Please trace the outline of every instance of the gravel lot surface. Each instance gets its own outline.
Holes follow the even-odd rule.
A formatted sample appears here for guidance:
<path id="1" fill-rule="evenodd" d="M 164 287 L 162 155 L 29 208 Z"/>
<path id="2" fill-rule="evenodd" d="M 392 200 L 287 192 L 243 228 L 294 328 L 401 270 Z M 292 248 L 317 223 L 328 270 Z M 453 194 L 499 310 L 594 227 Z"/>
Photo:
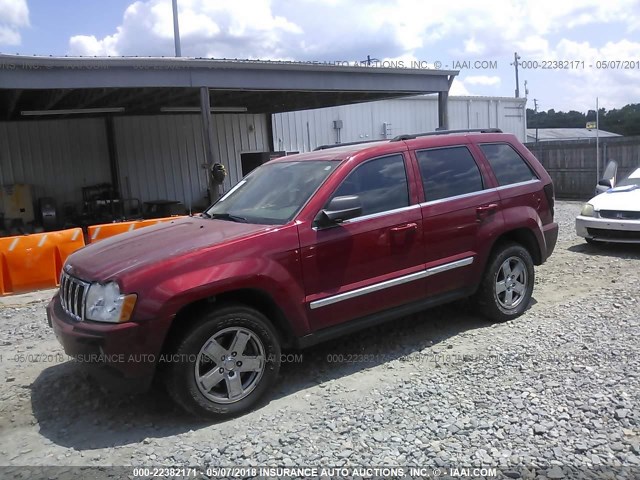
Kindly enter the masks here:
<path id="1" fill-rule="evenodd" d="M 303 361 L 284 364 L 273 396 L 252 413 L 219 424 L 203 423 L 182 413 L 158 390 L 132 397 L 104 393 L 85 375 L 81 366 L 67 360 L 45 321 L 44 306 L 54 291 L 0 298 L 0 465 L 150 465 L 190 465 L 207 466 L 278 465 L 282 466 L 411 465 L 434 467 L 500 467 L 501 475 L 513 478 L 575 478 L 580 475 L 640 479 L 640 246 L 592 247 L 574 235 L 574 221 L 581 204 L 560 201 L 556 210 L 561 229 L 558 247 L 549 261 L 538 269 L 531 309 L 515 321 L 492 325 L 477 317 L 465 302 L 458 302 L 302 352 Z"/>

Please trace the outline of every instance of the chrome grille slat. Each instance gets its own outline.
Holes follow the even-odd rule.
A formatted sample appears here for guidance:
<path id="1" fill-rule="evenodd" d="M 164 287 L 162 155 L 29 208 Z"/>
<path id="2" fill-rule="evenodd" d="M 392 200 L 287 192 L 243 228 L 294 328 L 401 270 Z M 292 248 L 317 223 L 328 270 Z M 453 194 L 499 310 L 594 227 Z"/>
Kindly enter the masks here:
<path id="1" fill-rule="evenodd" d="M 75 289 L 71 290 L 73 291 L 73 300 L 72 309 L 77 312 L 81 310 L 78 307 L 78 303 L 77 303 L 79 291 L 80 291 L 80 286 L 76 284 Z"/>
<path id="2" fill-rule="evenodd" d="M 62 275 L 61 273 L 60 281 L 59 294 L 61 302 L 63 309 L 65 308 L 64 299 L 64 295 L 63 293 L 65 289 L 65 284 L 66 278 L 63 273 Z"/>
<path id="3" fill-rule="evenodd" d="M 69 283 L 66 289 L 65 290 L 65 304 L 66 304 L 68 309 L 70 310 L 70 291 L 73 284 L 74 283 L 70 282 Z"/>
<path id="4" fill-rule="evenodd" d="M 78 321 L 84 320 L 85 301 L 88 290 L 90 284 L 63 272 L 61 276 L 59 298 L 60 296 L 61 305 L 63 309 L 69 316 Z"/>

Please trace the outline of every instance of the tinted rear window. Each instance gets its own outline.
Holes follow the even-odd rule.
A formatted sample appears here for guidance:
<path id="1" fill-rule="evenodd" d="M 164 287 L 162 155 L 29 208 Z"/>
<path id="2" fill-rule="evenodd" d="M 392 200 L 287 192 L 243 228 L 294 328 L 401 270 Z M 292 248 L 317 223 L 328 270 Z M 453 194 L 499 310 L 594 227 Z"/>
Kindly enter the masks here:
<path id="1" fill-rule="evenodd" d="M 416 152 L 424 189 L 426 201 L 431 201 L 465 194 L 483 190 L 483 184 L 479 169 L 469 150 L 463 146 L 425 150 Z"/>
<path id="2" fill-rule="evenodd" d="M 533 171 L 520 155 L 516 151 L 513 147 L 507 144 L 484 144 L 480 146 L 490 164 L 500 186 L 538 179 Z"/>

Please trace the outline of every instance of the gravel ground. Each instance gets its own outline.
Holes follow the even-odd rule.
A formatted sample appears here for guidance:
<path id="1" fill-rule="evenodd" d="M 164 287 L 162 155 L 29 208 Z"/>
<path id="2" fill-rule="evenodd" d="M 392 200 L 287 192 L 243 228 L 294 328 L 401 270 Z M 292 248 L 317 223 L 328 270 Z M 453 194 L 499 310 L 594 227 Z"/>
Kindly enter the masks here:
<path id="1" fill-rule="evenodd" d="M 556 211 L 561 230 L 558 246 L 552 258 L 538 270 L 532 307 L 516 321 L 492 325 L 475 316 L 464 301 L 445 306 L 302 352 L 302 360 L 285 363 L 274 395 L 256 410 L 237 419 L 215 424 L 199 422 L 178 411 L 159 390 L 132 397 L 102 393 L 77 363 L 67 361 L 45 321 L 44 306 L 53 291 L 0 299 L 0 464 L 63 466 L 158 465 L 239 466 L 251 465 L 308 466 L 349 466 L 416 465 L 428 467 L 500 467 L 499 475 L 514 478 L 574 478 L 578 476 L 640 478 L 640 322 L 640 246 L 591 247 L 575 236 L 573 223 L 581 205 L 574 202 L 559 202 Z"/>

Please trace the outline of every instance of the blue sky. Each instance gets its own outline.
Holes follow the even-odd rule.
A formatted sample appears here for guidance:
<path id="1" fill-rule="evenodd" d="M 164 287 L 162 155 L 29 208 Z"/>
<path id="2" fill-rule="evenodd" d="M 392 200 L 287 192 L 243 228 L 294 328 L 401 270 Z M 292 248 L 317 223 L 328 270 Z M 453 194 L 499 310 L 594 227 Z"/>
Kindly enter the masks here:
<path id="1" fill-rule="evenodd" d="M 408 66 L 412 61 L 441 62 L 443 68 L 455 62 L 470 62 L 471 68 L 462 67 L 451 93 L 461 95 L 513 96 L 515 87 L 513 52 L 517 50 L 526 63 L 520 71 L 520 89 L 524 96 L 524 79 L 528 82 L 530 107 L 537 98 L 541 109 L 586 111 L 595 107 L 595 98 L 599 96 L 601 108 L 618 108 L 628 103 L 640 103 L 640 0 L 560 2 L 549 0 L 511 2 L 463 0 L 433 3 L 422 0 L 226 0 L 179 0 L 183 55 L 223 58 L 245 58 L 332 61 L 356 61 L 371 57 Z M 171 0 L 0 0 L 0 53 L 31 55 L 173 55 Z M 541 69 L 545 61 L 574 61 L 571 69 Z M 610 69 L 597 69 L 597 61 L 630 61 Z M 495 61 L 498 68 L 473 68 L 475 61 Z"/>

